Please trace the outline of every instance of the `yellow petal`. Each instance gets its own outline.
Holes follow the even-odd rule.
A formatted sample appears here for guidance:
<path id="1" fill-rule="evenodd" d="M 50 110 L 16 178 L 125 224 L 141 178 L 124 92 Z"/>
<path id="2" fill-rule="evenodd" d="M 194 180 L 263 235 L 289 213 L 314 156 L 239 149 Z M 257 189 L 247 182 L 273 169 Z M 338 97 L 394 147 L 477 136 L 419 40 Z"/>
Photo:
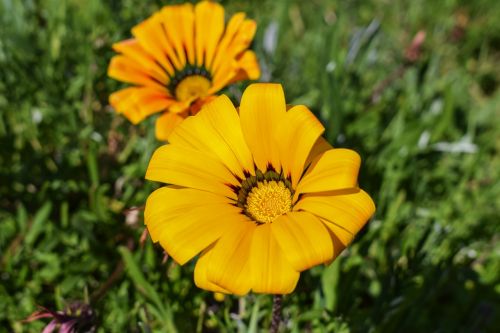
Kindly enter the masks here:
<path id="1" fill-rule="evenodd" d="M 201 1 L 195 7 L 195 44 L 197 57 L 197 65 L 201 66 L 202 65 L 209 67 L 213 59 L 215 51 L 224 29 L 224 8 L 219 4 L 209 1 Z"/>
<path id="2" fill-rule="evenodd" d="M 154 58 L 149 55 L 140 45 L 136 39 L 129 39 L 113 44 L 113 49 L 118 52 L 128 57 L 133 60 L 148 73 L 159 81 L 166 85 L 169 83 L 170 79 L 166 73 L 164 69 L 155 62 Z"/>
<path id="3" fill-rule="evenodd" d="M 127 101 L 132 95 L 134 91 L 138 89 L 137 87 L 129 87 L 117 91 L 109 95 L 109 102 L 110 104 L 115 110 L 116 111 L 120 113 L 125 109 L 127 105 Z"/>
<path id="4" fill-rule="evenodd" d="M 109 97 L 109 101 L 110 105 L 114 108 L 116 112 L 123 114 L 128 120 L 134 124 L 136 124 L 143 120 L 145 117 L 139 108 L 133 97 L 135 91 L 140 88 L 134 87 L 130 87 L 118 91 L 113 93 Z"/>
<path id="5" fill-rule="evenodd" d="M 239 185 L 239 183 L 227 168 L 215 157 L 211 154 L 179 145 L 169 144 L 158 148 L 154 153 L 150 161 L 146 174 L 146 179 L 176 185 L 203 190 L 222 195 L 233 199 L 237 199 L 236 195 L 230 187 Z"/>
<path id="6" fill-rule="evenodd" d="M 233 222 L 223 235 L 217 242 L 211 252 L 210 259 L 208 264 L 207 277 L 209 281 L 234 294 L 239 295 L 243 295 L 248 293 L 252 285 L 253 279 L 250 272 L 250 268 L 249 259 L 252 239 L 256 225 L 245 216 L 240 215 L 240 220 Z"/>
<path id="7" fill-rule="evenodd" d="M 131 59 L 125 56 L 121 55 L 117 55 L 112 58 L 109 65 L 108 70 L 108 76 L 117 80 L 125 82 L 139 85 L 148 86 L 154 88 L 159 91 L 165 91 L 164 84 L 148 74 L 141 66 Z"/>
<path id="8" fill-rule="evenodd" d="M 329 195 L 307 195 L 300 199 L 295 206 L 293 210 L 304 210 L 324 219 L 329 223 L 337 227 L 329 226 L 329 229 L 336 234 L 339 239 L 347 246 L 353 239 L 344 232 L 338 231 L 338 227 L 351 234 L 351 236 L 356 235 L 359 231 L 367 222 L 375 212 L 375 206 L 373 201 L 369 195 L 361 189 L 353 193 L 349 194 Z"/>
<path id="9" fill-rule="evenodd" d="M 240 54 L 243 51 L 248 48 L 254 37 L 256 31 L 257 25 L 255 21 L 251 19 L 245 19 L 242 23 L 228 47 L 228 49 L 232 51 L 236 55 Z"/>
<path id="10" fill-rule="evenodd" d="M 261 76 L 260 66 L 256 55 L 254 51 L 248 50 L 243 53 L 241 57 L 238 58 L 238 62 L 239 72 L 231 81 L 232 82 L 240 81 L 245 79 L 256 80 Z"/>
<path id="11" fill-rule="evenodd" d="M 310 152 L 305 163 L 306 167 L 310 165 L 315 158 L 327 151 L 333 148 L 333 147 L 325 138 L 321 137 L 319 137 Z"/>
<path id="12" fill-rule="evenodd" d="M 210 260 L 210 256 L 213 248 L 213 245 L 204 251 L 200 256 L 196 264 L 194 272 L 194 279 L 196 286 L 202 289 L 210 291 L 222 293 L 229 294 L 230 292 L 223 288 L 215 284 L 208 280 L 207 273 Z"/>
<path id="13" fill-rule="evenodd" d="M 217 48 L 215 56 L 213 61 L 210 67 L 208 67 L 214 75 L 216 75 L 219 67 L 223 62 L 227 62 L 228 59 L 232 59 L 238 53 L 233 53 L 228 47 L 243 22 L 245 18 L 245 13 L 239 12 L 232 16 L 227 24 L 226 29 L 222 38 Z"/>
<path id="14" fill-rule="evenodd" d="M 241 126 L 246 141 L 253 155 L 255 163 L 261 171 L 266 171 L 268 164 L 271 164 L 277 172 L 280 172 L 280 158 L 276 135 L 276 127 L 282 122 L 286 115 L 286 109 L 284 93 L 280 84 L 259 83 L 250 85 L 244 92 L 241 100 L 240 111 Z"/>
<path id="15" fill-rule="evenodd" d="M 352 234 L 345 230 L 332 223 L 331 223 L 326 220 L 319 218 L 319 219 L 325 226 L 329 230 L 333 245 L 333 256 L 332 261 L 341 254 L 342 251 L 352 242 L 353 238 Z"/>
<path id="16" fill-rule="evenodd" d="M 177 129 L 170 138 L 170 142 L 174 144 L 185 145 L 203 151 L 209 151 L 216 155 L 232 172 L 242 179 L 245 178 L 244 170 L 248 171 L 254 174 L 253 161 L 250 151 L 244 140 L 239 122 L 239 118 L 237 112 L 232 103 L 227 96 L 223 95 L 205 105 L 196 117 L 191 117 L 187 119 Z"/>
<path id="17" fill-rule="evenodd" d="M 296 199 L 300 193 L 308 193 L 353 188 L 357 186 L 357 178 L 361 161 L 360 156 L 353 150 L 338 148 L 340 149 L 332 149 L 327 151 L 321 155 L 317 156 L 308 169 L 306 173 L 299 183 L 295 192 L 294 199 Z"/>
<path id="18" fill-rule="evenodd" d="M 175 189 L 166 187 L 158 189 L 150 195 L 147 201 L 145 211 L 145 222 L 153 240 L 158 240 L 162 246 L 175 261 L 182 265 L 206 248 L 220 237 L 234 220 L 238 221 L 238 216 L 241 212 L 240 208 L 234 206 L 222 197 L 204 191 L 191 190 L 190 207 L 184 207 L 185 199 L 178 200 L 176 196 L 182 196 L 186 194 L 184 189 Z M 185 208 L 180 212 L 181 207 Z M 233 220 L 232 216 L 237 216 Z"/>
<path id="19" fill-rule="evenodd" d="M 161 15 L 158 13 L 139 24 L 132 29 L 132 33 L 136 38 L 141 46 L 145 50 L 161 65 L 170 76 L 173 76 L 175 71 L 174 67 L 179 68 L 180 64 L 174 51 L 173 48 L 167 39 L 164 32 L 164 28 L 161 22 Z"/>
<path id="20" fill-rule="evenodd" d="M 305 162 L 311 150 L 318 138 L 324 132 L 324 128 L 315 116 L 304 106 L 300 105 L 291 108 L 286 114 L 286 120 L 282 121 L 283 126 L 280 127 L 278 132 L 281 139 L 279 142 L 280 148 L 280 155 L 281 163 L 285 177 L 291 176 L 293 189 L 295 188 L 304 171 Z"/>
<path id="21" fill-rule="evenodd" d="M 164 6 L 161 12 L 161 22 L 165 28 L 165 32 L 179 60 L 179 66 L 184 67 L 186 64 L 187 47 L 189 44 L 192 51 L 192 46 L 194 39 L 194 16 L 192 4 L 186 3 L 188 4 Z"/>
<path id="22" fill-rule="evenodd" d="M 165 93 L 157 91 L 148 87 L 139 87 L 132 93 L 132 98 L 135 103 L 139 109 L 141 113 L 144 118 L 158 112 L 163 111 L 169 107 L 174 101 L 172 98 Z"/>
<path id="23" fill-rule="evenodd" d="M 174 129 L 182 123 L 184 119 L 184 117 L 176 113 L 169 112 L 165 112 L 156 120 L 155 127 L 155 134 L 156 138 L 160 141 L 168 141 L 170 136 Z"/>
<path id="24" fill-rule="evenodd" d="M 214 73 L 212 80 L 213 83 L 208 92 L 209 94 L 213 94 L 224 88 L 226 86 L 233 82 L 233 79 L 238 73 L 239 68 L 235 59 L 228 57 L 228 59 L 220 66 L 218 71 Z"/>
<path id="25" fill-rule="evenodd" d="M 307 212 L 292 212 L 285 215 L 281 216 L 271 224 L 273 235 L 276 239 L 286 257 L 295 269 L 299 271 L 303 271 L 316 265 L 330 261 L 333 257 L 333 245 L 332 240 L 327 229 L 318 219 L 318 218 Z"/>
<path id="26" fill-rule="evenodd" d="M 282 250 L 278 244 L 272 233 L 271 224 L 264 224 L 257 227 L 254 232 L 249 258 L 251 275 L 253 279 L 252 288 L 253 292 L 259 293 L 278 294 L 289 294 L 294 290 L 299 278 L 299 272 L 292 268 L 291 264 L 286 258 Z"/>

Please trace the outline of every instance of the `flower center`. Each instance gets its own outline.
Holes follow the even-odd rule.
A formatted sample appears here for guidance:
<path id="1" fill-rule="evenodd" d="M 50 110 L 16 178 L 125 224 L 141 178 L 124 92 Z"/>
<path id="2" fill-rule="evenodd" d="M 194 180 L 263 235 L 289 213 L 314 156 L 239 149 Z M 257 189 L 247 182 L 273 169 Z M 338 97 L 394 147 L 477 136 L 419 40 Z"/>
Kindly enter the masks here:
<path id="1" fill-rule="evenodd" d="M 282 215 L 291 210 L 292 204 L 292 195 L 290 189 L 281 181 L 270 181 L 264 180 L 257 183 L 257 185 L 253 187 L 247 197 L 245 206 L 247 214 L 254 218 L 257 221 L 263 223 L 272 223 L 278 216 Z"/>
<path id="2" fill-rule="evenodd" d="M 184 101 L 201 97 L 208 95 L 208 91 L 211 86 L 210 80 L 205 77 L 201 75 L 192 75 L 184 78 L 176 85 L 175 90 L 175 95 L 178 101 Z"/>

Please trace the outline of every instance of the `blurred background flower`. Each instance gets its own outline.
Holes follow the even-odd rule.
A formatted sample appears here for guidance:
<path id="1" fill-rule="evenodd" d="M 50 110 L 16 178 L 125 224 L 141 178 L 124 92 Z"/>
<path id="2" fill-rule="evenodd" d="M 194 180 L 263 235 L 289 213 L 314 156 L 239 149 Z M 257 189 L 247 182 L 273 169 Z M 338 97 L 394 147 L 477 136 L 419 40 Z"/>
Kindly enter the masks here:
<path id="1" fill-rule="evenodd" d="M 224 8 L 215 2 L 201 1 L 194 6 L 190 3 L 166 6 L 141 23 L 132 28 L 134 38 L 113 44 L 113 49 L 120 54 L 112 58 L 108 68 L 108 75 L 115 79 L 133 84 L 134 86 L 122 89 L 110 95 L 109 101 L 112 107 L 135 124 L 154 113 L 163 112 L 156 121 L 155 128 L 156 137 L 160 140 L 167 140 L 172 130 L 187 116 L 196 114 L 205 102 L 210 101 L 219 90 L 236 81 L 259 78 L 260 70 L 255 53 L 248 49 L 256 31 L 256 21 L 245 18 L 245 14 L 240 12 L 232 16 L 225 25 Z"/>

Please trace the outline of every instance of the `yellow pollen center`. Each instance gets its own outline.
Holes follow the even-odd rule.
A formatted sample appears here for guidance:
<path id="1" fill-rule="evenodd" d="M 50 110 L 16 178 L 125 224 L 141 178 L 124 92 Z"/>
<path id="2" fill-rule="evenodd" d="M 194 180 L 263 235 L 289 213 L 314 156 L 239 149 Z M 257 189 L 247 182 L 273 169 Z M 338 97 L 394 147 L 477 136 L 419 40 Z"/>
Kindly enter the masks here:
<path id="1" fill-rule="evenodd" d="M 208 91 L 211 86 L 211 81 L 205 77 L 201 75 L 192 75 L 186 77 L 180 81 L 177 85 L 175 89 L 175 94 L 176 98 L 180 101 L 186 101 L 191 99 L 195 99 L 200 97 L 204 97 L 208 95 Z"/>
<path id="2" fill-rule="evenodd" d="M 260 182 L 254 187 L 248 195 L 246 201 L 246 212 L 256 220 L 263 223 L 272 223 L 278 216 L 282 215 L 291 210 L 292 204 L 292 198 L 290 190 L 280 181 L 269 181 L 265 180 Z"/>

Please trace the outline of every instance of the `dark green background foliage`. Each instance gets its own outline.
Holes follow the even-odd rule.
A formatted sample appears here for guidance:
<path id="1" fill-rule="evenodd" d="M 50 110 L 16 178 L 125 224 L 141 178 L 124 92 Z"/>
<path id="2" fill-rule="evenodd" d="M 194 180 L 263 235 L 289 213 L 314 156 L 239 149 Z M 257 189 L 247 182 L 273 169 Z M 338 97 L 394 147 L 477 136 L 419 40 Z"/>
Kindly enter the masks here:
<path id="1" fill-rule="evenodd" d="M 364 158 L 359 183 L 377 202 L 377 214 L 340 258 L 328 267 L 317 267 L 303 274 L 296 291 L 283 301 L 286 332 L 494 332 L 500 325 L 500 252 L 499 217 L 500 123 L 499 118 L 500 2 L 495 0 L 463 1 L 268 1 L 226 2 L 228 14 L 242 9 L 259 22 L 254 46 L 263 67 L 262 80 L 283 82 L 289 103 L 309 105 L 327 127 L 326 136 L 333 145 L 356 149 Z M 271 298 L 265 295 L 250 295 L 244 298 L 228 297 L 222 302 L 215 301 L 212 294 L 195 288 L 192 281 L 193 264 L 179 267 L 171 260 L 162 263 L 163 251 L 148 240 L 142 247 L 138 241 L 143 230 L 142 214 L 125 216 L 126 209 L 142 206 L 155 185 L 142 179 L 150 157 L 157 145 L 152 129 L 154 118 L 134 127 L 108 107 L 107 96 L 122 85 L 105 76 L 113 42 L 129 37 L 130 28 L 162 6 L 162 1 L 2 0 L 0 9 L 0 332 L 39 332 L 48 321 L 21 323 L 39 304 L 57 310 L 74 300 L 90 301 L 97 314 L 100 332 L 263 332 L 269 325 Z M 415 34 L 423 29 L 427 36 L 416 60 L 404 55 Z M 237 102 L 244 84 L 225 91 Z"/>

